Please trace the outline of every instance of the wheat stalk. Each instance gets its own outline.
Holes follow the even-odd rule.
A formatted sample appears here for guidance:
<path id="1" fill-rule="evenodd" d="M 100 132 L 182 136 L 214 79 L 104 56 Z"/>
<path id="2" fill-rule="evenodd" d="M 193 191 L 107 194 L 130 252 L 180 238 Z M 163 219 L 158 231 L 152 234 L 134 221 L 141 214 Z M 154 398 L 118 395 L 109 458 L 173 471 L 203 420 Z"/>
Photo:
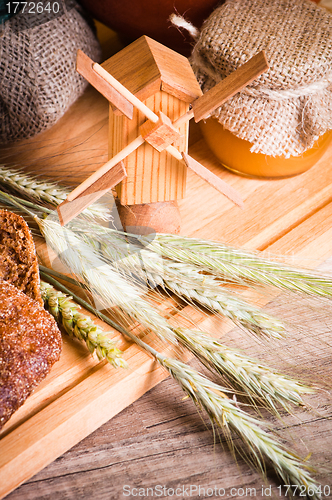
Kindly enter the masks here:
<path id="1" fill-rule="evenodd" d="M 145 248 L 172 260 L 199 266 L 200 270 L 211 272 L 222 279 L 242 284 L 258 284 L 276 287 L 283 290 L 304 293 L 309 295 L 332 298 L 332 280 L 303 269 L 299 269 L 269 260 L 250 252 L 224 245 L 220 243 L 202 239 L 188 238 L 176 235 L 157 234 L 154 239 L 144 236 L 130 235 L 144 243 Z M 69 191 L 65 188 L 51 182 L 41 181 L 21 171 L 0 165 L 0 181 L 12 187 L 20 192 L 38 200 L 43 200 L 55 206 L 62 202 L 66 198 Z M 94 204 L 83 212 L 88 215 L 102 219 L 109 219 L 109 213 L 102 205 Z"/>
<path id="2" fill-rule="evenodd" d="M 72 231 L 47 218 L 47 219 L 37 221 L 41 231 L 46 241 L 59 257 L 62 262 L 66 264 L 73 273 L 80 277 L 83 283 L 89 288 L 93 295 L 98 297 L 105 309 L 117 306 L 146 327 L 152 330 L 163 340 L 175 342 L 175 337 L 166 320 L 141 296 L 142 291 L 129 280 L 106 263 Z"/>
<path id="3" fill-rule="evenodd" d="M 182 297 L 197 301 L 215 312 L 219 312 L 229 317 L 235 322 L 255 333 L 266 333 L 269 337 L 284 331 L 282 324 L 276 319 L 265 316 L 257 309 L 229 294 L 221 292 L 213 277 L 202 275 L 192 266 L 180 263 L 173 263 L 157 256 L 153 252 L 128 244 L 124 239 L 103 228 L 99 231 L 87 231 L 78 224 L 85 242 L 100 249 L 104 256 L 108 257 L 115 266 L 121 269 L 127 269 L 128 274 L 135 272 L 148 282 L 168 288 Z M 199 332 L 181 329 L 173 329 L 179 340 L 186 347 L 206 365 L 220 374 L 228 377 L 231 383 L 242 389 L 251 397 L 255 396 L 267 403 L 271 409 L 277 411 L 275 405 L 276 401 L 288 410 L 287 404 L 303 405 L 301 394 L 312 392 L 311 389 L 287 377 L 272 372 L 266 367 L 253 360 L 225 347 L 218 341 Z M 108 236 L 107 241 L 103 236 Z M 259 321 L 255 321 L 258 316 Z"/>
<path id="4" fill-rule="evenodd" d="M 169 271 L 172 275 L 173 281 L 166 281 L 166 285 L 171 289 L 176 290 L 182 295 L 186 294 L 190 298 L 196 298 L 205 305 L 210 305 L 202 299 L 205 299 L 204 294 L 209 293 L 203 291 L 204 280 L 208 280 L 206 284 L 213 290 L 217 287 L 210 283 L 212 278 L 203 276 L 197 273 L 196 269 L 190 269 L 187 276 L 182 264 L 176 264 L 171 267 L 171 263 L 166 262 L 162 262 L 162 268 L 156 267 L 160 265 L 160 259 L 156 260 L 153 255 L 149 250 L 143 261 L 148 268 L 154 270 L 154 280 L 159 282 L 164 279 L 165 269 L 163 266 L 168 266 Z M 237 372 L 233 370 L 233 375 L 236 374 L 235 382 L 243 388 L 263 398 L 274 408 L 273 401 L 277 401 L 282 404 L 287 400 L 301 405 L 302 402 L 298 395 L 302 392 L 300 385 L 295 383 L 290 384 L 289 391 L 285 389 L 286 381 L 282 379 L 278 387 L 274 387 L 273 383 L 276 385 L 277 376 L 270 375 L 270 379 L 266 379 L 266 371 L 262 375 L 262 368 L 258 366 L 254 376 L 255 363 L 247 361 L 247 368 L 250 368 L 252 376 L 247 385 L 242 383 L 244 369 Z M 47 240 L 52 239 L 51 246 L 55 249 L 58 254 L 67 254 L 65 261 L 80 277 L 84 276 L 83 270 L 73 266 L 73 262 L 78 259 L 73 253 L 69 259 L 68 252 L 68 244 L 72 252 L 78 251 L 83 252 L 82 244 L 72 232 L 60 227 L 56 222 L 46 220 L 39 223 L 44 226 L 44 234 Z M 131 297 L 131 302 L 136 302 L 134 312 L 132 305 L 123 306 L 125 300 L 122 299 L 120 305 L 137 319 L 157 333 L 160 338 L 174 341 L 177 335 L 184 344 L 183 334 L 179 335 L 179 331 L 171 329 L 164 319 L 155 314 L 154 310 L 146 312 L 146 304 L 136 292 L 134 298 Z M 193 342 L 188 341 L 189 336 L 194 334 L 187 330 L 187 339 L 186 344 L 201 360 L 207 359 L 211 361 L 214 356 L 214 366 L 217 370 L 222 363 L 222 373 L 230 375 L 231 362 L 226 363 L 219 354 L 219 361 L 215 351 L 212 355 L 212 347 L 213 343 L 206 347 L 204 355 L 202 355 L 202 349 L 198 342 L 195 348 Z M 245 321 L 246 317 L 250 317 L 250 310 L 246 304 L 240 310 L 238 305 L 243 306 L 242 302 L 234 300 L 232 304 L 230 300 L 226 295 L 225 302 L 225 310 L 228 306 L 227 299 L 231 304 L 235 311 L 237 320 L 243 315 L 242 325 L 248 327 Z M 139 270 L 142 263 L 135 248 L 135 252 L 121 260 L 122 265 L 125 261 L 127 267 L 129 264 L 130 270 L 134 267 Z M 135 290 L 132 286 L 128 287 L 128 283 L 123 281 L 123 277 L 120 278 L 109 266 L 108 272 L 111 276 L 112 285 L 114 289 L 114 283 L 120 281 L 121 292 L 123 292 L 124 285 L 131 290 Z M 116 238 L 118 249 L 117 254 L 114 249 L 112 256 L 118 259 L 120 254 L 119 247 L 124 254 L 124 242 L 120 245 L 121 238 Z M 105 264 L 99 260 L 95 260 L 91 263 L 86 266 L 96 270 Z M 202 295 L 198 297 L 196 291 L 192 289 L 194 285 L 197 286 L 197 281 L 202 289 Z M 110 254 L 111 245 L 107 245 L 103 242 L 103 251 Z M 221 301 L 220 297 L 211 308 L 217 311 Z M 90 232 L 93 236 L 92 240 L 95 244 L 98 243 L 98 235 Z M 90 282 L 98 276 L 94 276 L 84 280 L 91 286 Z M 148 313 L 153 319 L 153 323 L 145 321 Z M 188 287 L 180 287 L 181 277 Z M 65 249 L 59 247 L 61 240 L 65 245 Z M 90 255 L 91 260 L 91 251 L 88 251 L 86 257 Z M 83 261 L 82 255 L 77 261 Z M 108 231 L 102 227 L 101 232 Z M 98 287 L 97 293 L 100 294 L 100 288 Z M 252 329 L 253 319 L 250 319 Z M 248 373 L 244 377 L 248 379 Z M 237 359 L 239 367 L 239 356 Z M 96 259 L 95 254 L 92 259 Z M 116 290 L 113 295 L 117 295 Z M 63 233 L 68 235 L 64 237 Z M 160 275 L 155 271 L 159 271 Z M 209 296 L 206 300 L 210 300 Z M 271 381 L 274 378 L 272 385 Z M 260 383 L 257 383 L 259 378 Z M 179 274 L 179 267 L 181 271 Z M 232 318 L 234 321 L 234 314 Z"/>
<path id="5" fill-rule="evenodd" d="M 245 393 L 253 400 L 255 398 L 268 405 L 274 412 L 278 413 L 275 404 L 279 404 L 289 411 L 289 403 L 296 405 L 304 405 L 301 395 L 313 392 L 311 388 L 281 374 L 273 372 L 259 362 L 241 354 L 235 350 L 227 347 L 219 341 L 199 331 L 172 327 L 173 331 L 180 343 L 189 350 L 209 369 L 228 379 L 231 385 L 237 390 L 239 389 Z M 41 266 L 41 274 L 51 273 L 61 279 L 69 280 L 72 284 L 77 285 L 78 283 L 55 271 L 51 271 Z M 75 300 L 89 310 L 89 305 L 76 296 Z M 55 286 L 70 294 L 59 282 L 54 281 Z M 121 327 L 112 322 L 111 325 L 119 330 Z M 53 281 L 48 274 L 46 279 Z"/>
<path id="6" fill-rule="evenodd" d="M 65 200 L 70 191 L 69 189 L 52 182 L 37 179 L 36 177 L 29 175 L 20 170 L 11 168 L 0 164 L 0 182 L 14 189 L 20 193 L 31 198 L 44 201 L 53 206 L 57 206 Z M 84 215 L 92 219 L 96 218 L 102 220 L 110 220 L 110 215 L 109 211 L 103 204 L 95 203 L 83 211 Z"/>
<path id="7" fill-rule="evenodd" d="M 214 383 L 181 361 L 165 356 L 160 353 L 130 332 L 120 327 L 120 331 L 156 359 L 161 366 L 165 368 L 172 377 L 199 408 L 203 408 L 207 413 L 212 424 L 217 424 L 225 434 L 228 439 L 228 430 L 238 435 L 250 451 L 259 470 L 264 473 L 264 465 L 262 461 L 264 457 L 269 459 L 275 471 L 283 481 L 283 484 L 290 484 L 304 488 L 309 499 L 316 500 L 320 498 L 318 485 L 311 477 L 309 473 L 310 468 L 302 465 L 301 461 L 260 428 L 260 422 L 239 408 L 226 394 L 229 390 Z M 89 306 L 90 311 L 100 315 L 103 320 L 113 326 L 113 322 L 109 318 L 94 310 L 92 306 Z"/>
<path id="8" fill-rule="evenodd" d="M 0 199 L 18 208 L 32 217 L 37 224 L 46 242 L 59 258 L 74 274 L 80 278 L 81 283 L 89 289 L 93 297 L 98 298 L 104 308 L 108 309 L 116 306 L 130 316 L 152 331 L 162 339 L 173 343 L 177 343 L 175 335 L 165 319 L 141 296 L 145 289 L 141 289 L 106 263 L 99 255 L 71 230 L 66 227 L 62 227 L 57 220 L 52 220 L 52 213 L 46 218 L 42 219 L 11 195 L 0 191 Z"/>
<path id="9" fill-rule="evenodd" d="M 47 243 L 54 251 L 58 257 L 81 281 L 101 303 L 103 308 L 107 309 L 117 306 L 130 316 L 152 331 L 162 340 L 177 343 L 175 335 L 165 319 L 141 295 L 145 291 L 136 286 L 125 276 L 107 264 L 99 255 L 71 230 L 66 227 L 62 227 L 57 220 L 52 220 L 52 213 L 44 219 L 39 218 L 36 214 L 19 202 L 11 195 L 0 191 L 0 199 L 22 210 L 33 217 Z"/>
<path id="10" fill-rule="evenodd" d="M 177 235 L 157 234 L 153 240 L 142 237 L 137 238 L 149 249 L 172 260 L 199 266 L 201 270 L 212 273 L 222 279 L 241 284 L 256 284 L 271 286 L 284 290 L 332 299 L 332 279 L 324 277 L 304 269 L 292 267 L 266 259 L 258 255 L 239 249 L 230 247 L 218 242 L 182 237 Z"/>
<path id="11" fill-rule="evenodd" d="M 225 431 L 233 431 L 246 443 L 254 458 L 257 466 L 263 471 L 263 457 L 270 460 L 275 470 L 286 484 L 292 484 L 306 487 L 308 496 L 314 499 L 318 498 L 318 491 L 317 486 L 299 460 L 281 446 L 258 426 L 258 421 L 241 410 L 225 395 L 225 389 L 213 383 L 181 362 L 161 355 L 148 346 L 128 332 L 128 336 L 156 357 L 159 363 L 165 367 L 182 388 L 198 406 L 205 409 L 210 419 Z M 176 334 L 162 317 L 139 296 L 139 290 L 108 265 L 105 269 L 105 262 L 75 234 L 66 228 L 62 228 L 56 221 L 52 221 L 50 217 L 42 220 L 33 212 L 6 193 L 0 193 L 0 198 L 24 211 L 34 218 L 46 240 L 64 263 L 70 267 L 75 274 L 79 276 L 92 292 L 97 292 L 98 296 L 106 307 L 116 304 L 143 324 L 161 336 L 175 342 Z"/>
<path id="12" fill-rule="evenodd" d="M 308 497 L 315 500 L 320 498 L 318 484 L 310 477 L 309 468 L 305 469 L 300 460 L 292 453 L 284 448 L 265 431 L 260 428 L 259 421 L 243 411 L 230 399 L 226 396 L 224 388 L 214 383 L 180 361 L 157 354 L 156 358 L 162 366 L 164 366 L 173 378 L 187 395 L 191 398 L 198 408 L 203 408 L 207 413 L 212 424 L 218 425 L 227 435 L 227 431 L 231 431 L 238 435 L 249 449 L 254 460 L 259 469 L 264 473 L 263 457 L 270 461 L 275 471 L 284 483 L 305 488 Z"/>
<path id="13" fill-rule="evenodd" d="M 184 363 L 172 358 L 163 355 L 128 331 L 120 327 L 120 331 L 143 349 L 153 355 L 160 365 L 164 367 L 181 388 L 193 401 L 199 408 L 203 408 L 207 412 L 212 424 L 218 425 L 228 438 L 228 430 L 237 434 L 249 449 L 260 471 L 264 473 L 263 457 L 269 459 L 274 469 L 283 481 L 284 484 L 292 484 L 306 489 L 307 496 L 313 500 L 319 500 L 319 488 L 308 472 L 310 467 L 303 468 L 301 461 L 283 447 L 260 427 L 260 422 L 239 408 L 237 404 L 226 395 L 229 390 L 214 383 Z M 113 322 L 107 317 L 95 310 L 92 306 L 88 306 L 90 311 L 99 315 L 107 323 L 114 327 Z"/>
<path id="14" fill-rule="evenodd" d="M 264 473 L 264 465 L 262 461 L 264 457 L 268 459 L 284 484 L 290 484 L 305 488 L 308 497 L 314 500 L 318 500 L 320 490 L 317 484 L 311 477 L 309 473 L 310 468 L 303 465 L 300 460 L 287 450 L 261 428 L 259 421 L 242 410 L 226 394 L 229 390 L 214 383 L 181 361 L 163 355 L 130 332 L 120 328 L 122 332 L 134 342 L 154 357 L 166 370 L 198 407 L 203 409 L 207 412 L 212 424 L 217 424 L 229 438 L 227 431 L 231 431 L 238 435 L 250 451 L 260 471 Z M 103 315 L 94 310 L 92 306 L 89 306 L 90 311 L 100 315 L 103 320 L 113 326 L 113 322 Z"/>
<path id="15" fill-rule="evenodd" d="M 284 375 L 272 371 L 258 361 L 244 355 L 233 349 L 231 349 L 223 344 L 217 339 L 212 338 L 203 332 L 180 328 L 176 328 L 175 331 L 180 342 L 187 348 L 209 369 L 228 379 L 233 386 L 237 387 L 251 398 L 256 398 L 260 401 L 266 404 L 277 413 L 276 402 L 289 411 L 289 403 L 300 406 L 304 405 L 301 395 L 314 392 L 313 389 L 298 382 Z"/>
<path id="16" fill-rule="evenodd" d="M 193 265 L 175 262 L 166 259 L 162 259 L 154 252 L 134 245 L 130 245 L 123 239 L 107 228 L 99 228 L 95 230 L 91 226 L 88 230 L 82 223 L 76 222 L 75 229 L 79 232 L 86 243 L 94 248 L 99 249 L 102 253 L 117 269 L 124 270 L 130 275 L 134 272 L 148 284 L 170 290 L 178 296 L 187 300 L 194 305 L 197 303 L 215 313 L 220 314 L 230 319 L 236 324 L 259 336 L 278 339 L 282 338 L 285 333 L 285 328 L 282 322 L 221 288 L 219 282 L 212 276 L 201 274 L 200 270 Z"/>
<path id="17" fill-rule="evenodd" d="M 269 338 L 280 339 L 285 335 L 285 327 L 281 321 L 238 298 L 224 291 L 217 290 L 213 291 L 196 288 L 194 288 L 195 284 L 193 283 L 191 288 L 184 287 L 178 282 L 169 280 L 167 277 L 164 281 L 164 285 L 179 296 L 185 298 L 192 303 L 196 302 L 212 312 L 221 314 L 230 319 L 237 325 L 258 336 Z"/>
<path id="18" fill-rule="evenodd" d="M 69 336 L 75 337 L 86 344 L 91 354 L 96 353 L 99 360 L 106 359 L 112 366 L 116 367 L 129 368 L 126 362 L 122 357 L 122 351 L 116 347 L 116 343 L 110 339 L 100 327 L 94 324 L 90 317 L 79 312 L 79 306 L 72 301 L 71 297 L 54 288 L 51 284 L 41 281 L 40 285 L 41 293 L 46 309 L 51 313 L 59 324 L 62 325 Z"/>

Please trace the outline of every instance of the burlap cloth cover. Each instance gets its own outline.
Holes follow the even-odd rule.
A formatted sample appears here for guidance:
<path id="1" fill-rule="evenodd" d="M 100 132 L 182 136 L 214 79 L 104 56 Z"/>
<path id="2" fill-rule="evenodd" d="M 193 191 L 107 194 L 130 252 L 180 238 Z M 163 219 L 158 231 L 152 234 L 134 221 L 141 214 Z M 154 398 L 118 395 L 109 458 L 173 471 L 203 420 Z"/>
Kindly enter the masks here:
<path id="1" fill-rule="evenodd" d="M 317 138 L 332 128 L 332 17 L 327 11 L 308 0 L 227 0 L 225 4 L 217 8 L 205 22 L 192 54 L 192 65 L 204 92 L 225 77 L 258 52 L 264 48 L 271 68 L 244 90 L 237 94 L 213 113 L 223 126 L 238 137 L 250 141 L 253 145 L 250 151 L 275 156 L 283 155 L 287 157 L 300 155 L 314 144 Z"/>
<path id="2" fill-rule="evenodd" d="M 31 16 L 20 14 L 5 22 L 3 35 L 0 39 L 0 144 L 31 137 L 53 125 L 65 112 L 83 91 L 87 83 L 75 70 L 75 64 L 77 49 L 81 49 L 96 61 L 100 56 L 99 45 L 89 24 L 72 5 L 62 11 L 62 15 L 47 21 L 47 13 L 35 15 L 35 22 L 31 22 Z"/>

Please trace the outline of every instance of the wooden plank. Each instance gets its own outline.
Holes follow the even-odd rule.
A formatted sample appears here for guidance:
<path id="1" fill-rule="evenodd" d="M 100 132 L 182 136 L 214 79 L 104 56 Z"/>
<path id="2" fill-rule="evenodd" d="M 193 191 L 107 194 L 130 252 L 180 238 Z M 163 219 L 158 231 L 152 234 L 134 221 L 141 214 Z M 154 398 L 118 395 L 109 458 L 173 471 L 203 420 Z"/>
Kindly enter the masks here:
<path id="1" fill-rule="evenodd" d="M 265 250 L 274 254 L 278 254 L 287 256 L 291 258 L 294 265 L 303 266 L 307 268 L 315 268 L 332 256 L 332 204 L 331 202 L 315 212 L 293 228 L 286 232 L 274 242 L 267 246 Z"/>
<path id="2" fill-rule="evenodd" d="M 128 348 L 124 356 L 131 366 L 130 372 L 119 370 L 112 370 L 108 365 L 104 365 L 93 373 L 87 378 L 42 410 L 20 425 L 18 432 L 14 430 L 1 440 L 0 473 L 0 497 L 2 498 L 41 468 L 78 442 L 127 406 L 128 397 L 138 397 L 162 379 L 160 370 L 156 370 L 156 363 L 150 358 L 135 348 Z M 112 384 L 109 383 L 112 376 Z"/>
<path id="3" fill-rule="evenodd" d="M 114 371 L 109 366 L 99 366 L 93 377 L 94 384 L 89 386 L 87 378 L 81 385 L 75 387 L 76 395 L 79 395 L 78 413 L 75 413 L 74 400 L 67 394 L 49 407 L 48 411 L 52 411 L 49 416 L 50 422 L 44 419 L 48 416 L 46 409 L 42 419 L 38 421 L 37 416 L 30 420 L 28 425 L 22 423 L 21 432 L 29 444 L 29 450 L 23 449 L 21 450 L 28 464 L 28 470 L 32 463 L 36 465 L 41 456 L 45 456 L 45 452 L 39 453 L 35 461 L 35 452 L 39 450 L 41 446 L 44 451 L 46 449 L 46 455 L 51 460 L 49 449 L 59 453 L 63 446 L 63 433 L 66 432 L 66 422 L 62 421 L 61 408 L 65 411 L 67 416 L 72 415 L 68 423 L 70 431 L 70 435 L 67 444 L 75 442 L 74 434 L 78 440 L 80 436 L 80 430 L 76 431 L 77 427 L 74 422 L 87 422 L 84 432 L 91 432 L 97 423 L 103 420 L 104 417 L 93 411 L 94 419 L 89 418 L 89 413 L 82 402 L 86 400 L 87 395 L 91 396 L 92 387 L 96 388 L 96 392 L 93 391 L 94 403 L 93 408 L 97 405 L 105 410 L 109 406 L 113 407 L 109 410 L 112 412 L 121 405 L 121 396 L 119 404 L 119 396 L 123 395 L 128 393 L 128 389 L 121 386 L 122 381 L 118 381 L 119 372 L 115 372 L 118 383 L 118 391 L 113 392 L 109 385 L 109 375 L 106 370 Z M 300 254 L 305 256 L 314 252 L 317 258 L 325 258 L 327 255 L 326 251 L 329 250 L 331 256 L 331 232 L 332 210 L 332 203 L 313 216 L 313 220 L 308 220 L 305 225 L 300 225 L 279 241 L 274 244 L 270 250 L 276 253 L 282 248 L 283 253 L 292 252 L 300 248 Z M 15 459 L 16 442 L 12 443 L 13 436 L 9 440 L 9 435 L 7 440 L 1 440 L 5 446 L 4 450 L 7 451 L 7 442 L 9 453 L 5 453 L 8 461 L 8 468 L 15 464 L 16 469 L 19 465 L 19 469 L 18 478 L 22 477 L 22 468 L 18 458 Z M 33 437 L 33 429 L 35 423 L 47 426 L 51 424 L 54 433 L 53 437 L 57 436 L 56 443 L 58 443 L 55 451 L 52 436 L 42 432 Z M 139 374 L 144 378 L 148 374 L 145 370 L 146 363 L 154 363 L 148 359 L 144 365 L 142 358 L 138 363 L 139 367 Z M 167 449 L 170 450 L 176 445 L 177 441 L 167 440 Z M 131 353 L 134 357 L 129 359 L 132 367 L 135 360 L 136 354 L 132 354 L 136 347 L 132 347 Z M 158 381 L 160 375 L 154 372 L 155 366 L 150 366 L 150 370 L 152 369 L 153 375 Z M 142 382 L 142 378 L 137 382 L 135 374 L 134 384 L 136 389 Z M 244 474 L 248 466 L 241 462 L 241 469 Z M 195 411 L 189 408 L 189 417 L 193 418 Z M 181 393 L 174 388 L 172 392 L 178 393 L 177 397 L 181 399 Z M 314 236 L 307 228 L 316 228 Z M 187 467 L 194 467 L 193 461 L 189 461 Z M 224 483 L 230 487 L 234 485 L 234 477 L 231 483 Z M 254 479 L 256 476 L 255 472 L 250 472 L 250 476 Z M 148 386 L 143 384 L 142 394 Z M 158 433 L 160 433 L 160 422 L 158 427 Z M 332 431 L 327 429 L 324 434 Z M 38 443 L 34 441 L 34 437 L 37 438 Z M 149 373 L 148 381 L 150 379 L 151 371 Z M 108 396 L 113 396 L 109 401 Z M 145 358 L 145 354 L 139 353 Z M 145 443 L 149 441 L 147 436 Z M 165 439 L 162 440 L 165 447 Z M 240 487 L 242 483 L 236 483 Z M 301 243 L 298 248 L 297 242 Z M 126 433 L 130 432 L 127 427 Z M 163 460 L 167 459 L 167 455 Z M 115 484 L 120 485 L 120 482 Z M 128 352 L 125 353 L 129 356 Z M 298 425 L 296 420 L 296 426 Z M 208 456 L 210 456 L 210 450 Z"/>
<path id="4" fill-rule="evenodd" d="M 160 485 L 170 488 L 184 487 L 188 490 L 191 485 L 201 486 L 201 495 L 210 487 L 225 488 L 225 497 L 240 500 L 241 496 L 234 493 L 239 488 L 257 488 L 257 496 L 251 495 L 256 499 L 267 498 L 262 493 L 262 487 L 267 488 L 272 483 L 272 499 L 281 497 L 274 479 L 264 480 L 239 457 L 234 461 L 223 441 L 221 446 L 215 439 L 212 433 L 190 401 L 182 401 L 183 395 L 172 380 L 165 380 L 151 391 L 74 448 L 11 495 L 7 500 L 25 500 L 75 498 L 79 495 L 84 498 L 91 496 L 98 500 L 123 498 L 123 486 L 127 484 L 139 488 L 153 487 Z M 308 451 L 303 443 L 312 451 L 315 444 L 314 459 L 326 472 L 320 474 L 321 484 L 331 484 L 330 474 L 328 470 L 331 453 L 328 445 L 332 438 L 331 422 L 323 416 L 329 416 L 328 409 L 320 399 L 315 404 L 320 405 L 320 419 L 309 413 L 305 415 L 300 411 L 301 424 L 283 415 L 282 423 L 269 418 L 270 426 L 282 427 L 283 435 L 292 435 L 293 439 L 292 446 L 297 448 L 299 454 L 304 457 Z M 326 367 L 329 374 L 331 367 Z"/>
<path id="5" fill-rule="evenodd" d="M 0 499 L 5 496 L 31 476 L 103 424 L 128 405 L 128 401 L 134 401 L 166 377 L 167 373 L 153 358 L 134 345 L 124 343 L 122 338 L 123 358 L 129 363 L 130 370 L 115 369 L 104 362 L 90 362 L 81 373 L 74 383 L 65 363 L 62 366 L 63 374 L 58 372 L 57 379 L 62 375 L 67 379 L 65 386 L 46 400 L 42 391 L 43 387 L 37 389 L 33 407 L 39 410 L 28 413 L 25 405 L 15 413 L 16 423 L 8 429 L 11 421 L 3 429 L 1 433 L 0 478 Z M 198 320 L 202 317 L 198 311 L 192 311 L 191 320 Z M 174 355 L 176 347 L 170 346 L 165 351 L 165 355 Z M 179 324 L 185 326 L 186 320 L 179 316 Z M 97 321 L 103 328 L 110 330 L 102 321 Z M 39 400 L 43 395 L 43 405 Z M 114 335 L 118 336 L 117 332 L 113 331 Z M 75 425 L 78 421 L 82 425 Z"/>
<path id="6" fill-rule="evenodd" d="M 75 186 L 84 180 L 100 166 L 107 162 L 108 142 L 108 103 L 102 95 L 91 86 L 69 109 L 66 113 L 56 124 L 46 131 L 29 140 L 23 140 L 17 143 L 0 148 L 0 154 L 1 162 L 5 164 L 21 165 L 29 172 L 38 176 L 43 172 L 48 178 L 67 185 Z"/>
<path id="7" fill-rule="evenodd" d="M 182 216 L 182 230 L 184 234 L 198 235 L 204 238 L 221 238 L 225 243 L 242 247 L 263 249 L 285 234 L 291 229 L 309 217 L 332 200 L 331 190 L 332 176 L 330 165 L 330 160 L 332 153 L 332 145 L 317 164 L 307 172 L 292 178 L 276 180 L 266 180 L 242 177 L 223 168 L 203 140 L 198 140 L 189 151 L 191 156 L 204 165 L 239 192 L 245 203 L 244 211 L 234 206 L 228 200 L 217 193 L 192 172 L 188 172 L 187 199 L 191 200 L 190 204 L 185 200 L 180 200 L 179 205 Z M 203 210 L 205 214 L 204 227 L 198 227 L 197 223 Z"/>

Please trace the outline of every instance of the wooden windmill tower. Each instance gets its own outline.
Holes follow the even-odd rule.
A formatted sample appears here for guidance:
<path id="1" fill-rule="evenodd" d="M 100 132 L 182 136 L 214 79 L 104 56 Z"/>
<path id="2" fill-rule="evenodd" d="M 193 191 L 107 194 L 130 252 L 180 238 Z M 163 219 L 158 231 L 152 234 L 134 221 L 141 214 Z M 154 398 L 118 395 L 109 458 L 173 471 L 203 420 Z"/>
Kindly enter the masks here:
<path id="1" fill-rule="evenodd" d="M 193 116 L 196 122 L 206 117 L 216 108 L 269 68 L 264 53 L 259 53 L 203 96 L 188 59 L 144 35 L 99 66 L 79 50 L 77 58 L 77 71 L 81 74 L 110 101 L 109 138 L 109 161 L 73 191 L 58 208 L 60 223 L 65 224 L 115 185 L 117 193 L 122 207 L 127 207 L 126 215 L 130 214 L 131 226 L 149 225 L 157 231 L 176 231 L 177 221 L 168 220 L 168 227 L 160 226 L 163 210 L 169 219 L 169 205 L 185 196 L 187 166 L 192 169 L 221 192 L 241 206 L 242 200 L 232 188 L 187 154 L 189 121 Z M 147 210 L 149 214 L 148 225 L 144 219 Z M 154 221 L 154 213 L 159 215 Z"/>
<path id="2" fill-rule="evenodd" d="M 150 38 L 143 36 L 101 65 L 154 112 L 160 111 L 173 122 L 189 110 L 189 104 L 202 95 L 200 88 L 188 60 L 183 56 L 167 48 Z M 141 147 L 131 154 L 124 160 L 127 176 L 116 189 L 122 205 L 132 205 L 175 200 L 183 198 L 185 194 L 187 169 L 185 165 L 165 151 L 158 152 L 153 146 L 146 142 Z M 140 134 L 140 128 L 147 119 L 139 110 L 135 108 L 132 120 L 110 109 L 109 138 L 110 158 L 120 151 L 132 140 Z M 179 150 L 187 152 L 188 144 L 188 122 L 181 124 L 178 130 L 181 137 L 172 144 Z"/>

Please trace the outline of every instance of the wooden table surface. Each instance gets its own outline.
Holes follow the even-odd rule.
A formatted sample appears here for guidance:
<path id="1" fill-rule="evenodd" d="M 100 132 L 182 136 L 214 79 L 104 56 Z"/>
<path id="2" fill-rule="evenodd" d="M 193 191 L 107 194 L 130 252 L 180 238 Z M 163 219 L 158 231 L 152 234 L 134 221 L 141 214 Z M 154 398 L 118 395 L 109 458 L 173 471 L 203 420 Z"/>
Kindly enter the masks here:
<path id="1" fill-rule="evenodd" d="M 153 497 L 166 498 L 262 498 L 279 498 L 286 493 L 277 489 L 278 481 L 270 475 L 266 481 L 240 457 L 235 461 L 222 436 L 214 435 L 205 419 L 188 400 L 183 400 L 183 393 L 170 379 L 166 379 L 7 496 L 7 500 L 50 499 L 54 500 L 95 498 L 102 500 L 143 497 Z M 192 128 L 190 153 L 237 188 L 246 197 L 246 209 L 242 212 L 208 186 L 202 187 L 202 180 L 189 173 L 187 197 L 179 203 L 183 220 L 182 233 L 216 239 L 244 247 L 285 255 L 293 263 L 316 267 L 325 261 L 323 268 L 332 273 L 332 264 L 328 260 L 332 255 L 332 189 L 331 148 L 311 171 L 296 178 L 277 181 L 263 181 L 238 177 L 223 170 L 207 148 L 197 128 Z M 325 488 L 326 498 L 332 497 L 332 412 L 330 391 L 332 376 L 332 306 L 324 305 L 317 311 L 311 303 L 282 295 L 275 298 L 267 307 L 296 325 L 282 344 L 261 344 L 237 329 L 229 330 L 223 337 L 228 346 L 238 346 L 279 370 L 310 381 L 322 387 L 316 394 L 307 398 L 312 410 L 297 409 L 292 416 L 283 412 L 281 420 L 262 411 L 270 424 L 301 457 L 311 456 L 311 461 L 318 469 L 317 478 Z M 30 148 L 20 147 L 15 151 L 16 157 L 34 172 L 43 163 L 46 174 L 66 181 L 68 164 L 72 173 L 77 165 L 86 165 L 77 172 L 77 182 L 105 160 L 107 153 L 107 103 L 90 88 L 85 95 L 51 131 L 41 136 Z M 93 101 L 93 114 L 99 117 L 97 122 L 88 122 Z M 210 330 L 218 329 L 219 322 L 213 321 Z M 57 149 L 56 169 L 52 169 Z M 77 421 L 75 425 L 79 426 L 85 423 Z M 9 151 L 2 153 L 9 158 Z M 78 108 L 81 114 L 77 121 Z"/>

